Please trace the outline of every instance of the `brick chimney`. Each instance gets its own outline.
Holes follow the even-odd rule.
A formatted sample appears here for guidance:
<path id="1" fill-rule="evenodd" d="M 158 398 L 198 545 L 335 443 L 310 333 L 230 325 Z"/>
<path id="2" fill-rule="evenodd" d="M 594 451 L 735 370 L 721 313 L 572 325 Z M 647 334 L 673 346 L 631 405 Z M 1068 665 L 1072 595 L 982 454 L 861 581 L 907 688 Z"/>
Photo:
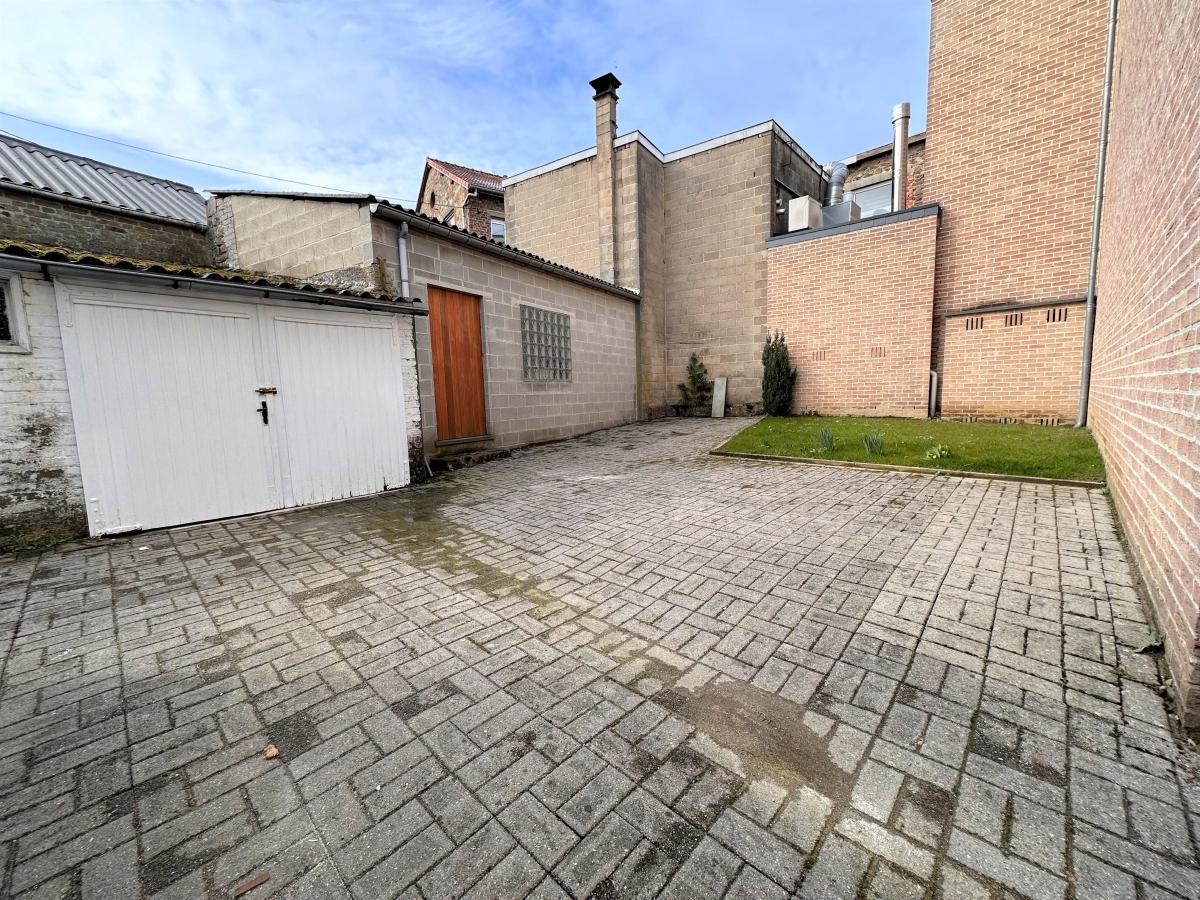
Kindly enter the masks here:
<path id="1" fill-rule="evenodd" d="M 599 278 L 617 284 L 617 250 L 615 236 L 616 210 L 616 166 L 614 150 L 614 141 L 616 134 L 616 106 L 618 98 L 615 90 L 622 84 L 611 72 L 589 82 L 593 89 L 596 106 L 597 195 L 598 199 Z"/>

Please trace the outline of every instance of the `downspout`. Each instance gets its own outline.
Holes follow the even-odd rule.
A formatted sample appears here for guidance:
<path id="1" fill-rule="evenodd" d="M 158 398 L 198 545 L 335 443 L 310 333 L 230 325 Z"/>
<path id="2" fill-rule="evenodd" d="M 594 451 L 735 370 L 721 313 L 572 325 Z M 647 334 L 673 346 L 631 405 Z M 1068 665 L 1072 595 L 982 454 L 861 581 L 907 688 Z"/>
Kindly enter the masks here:
<path id="1" fill-rule="evenodd" d="M 1118 0 L 1110 0 L 1100 131 L 1100 137 L 1090 253 L 1083 342 L 1083 354 L 1081 366 L 1079 404 L 1075 427 L 1084 427 L 1087 423 L 1096 311 L 1096 290 L 1104 182 L 1105 176 L 1116 33 Z"/>
<path id="2" fill-rule="evenodd" d="M 401 294 L 405 299 L 409 297 L 408 262 L 407 241 L 409 226 L 407 221 L 402 221 L 399 226 L 398 236 L 399 269 Z"/>

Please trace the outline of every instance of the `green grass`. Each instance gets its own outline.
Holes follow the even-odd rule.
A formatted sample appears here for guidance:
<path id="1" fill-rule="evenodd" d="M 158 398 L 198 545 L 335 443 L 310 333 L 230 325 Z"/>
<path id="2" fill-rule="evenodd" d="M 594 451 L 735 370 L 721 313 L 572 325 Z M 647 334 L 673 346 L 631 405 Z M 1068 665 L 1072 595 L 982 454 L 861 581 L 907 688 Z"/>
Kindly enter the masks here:
<path id="1" fill-rule="evenodd" d="M 1090 432 L 1082 428 L 890 418 L 820 417 L 766 418 L 738 433 L 720 447 L 721 451 L 872 463 L 949 470 L 1074 480 L 1103 481 L 1104 465 Z M 882 453 L 872 454 L 864 444 L 863 436 L 876 431 L 882 438 Z M 926 453 L 940 445 L 948 451 L 938 458 L 929 458 Z M 823 428 L 833 437 L 835 446 L 831 450 L 822 438 Z"/>

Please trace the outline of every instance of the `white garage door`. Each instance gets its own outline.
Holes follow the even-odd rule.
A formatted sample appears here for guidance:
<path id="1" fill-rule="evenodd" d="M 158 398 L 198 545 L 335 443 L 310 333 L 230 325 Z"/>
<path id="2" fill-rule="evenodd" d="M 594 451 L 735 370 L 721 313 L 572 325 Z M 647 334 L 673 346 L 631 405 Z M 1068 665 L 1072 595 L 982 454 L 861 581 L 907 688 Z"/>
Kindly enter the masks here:
<path id="1" fill-rule="evenodd" d="M 309 310 L 124 291 L 93 291 L 65 285 L 60 302 L 60 321 L 91 533 L 106 534 L 199 521 L 373 493 L 409 483 L 399 326 L 395 315 L 334 310 Z"/>

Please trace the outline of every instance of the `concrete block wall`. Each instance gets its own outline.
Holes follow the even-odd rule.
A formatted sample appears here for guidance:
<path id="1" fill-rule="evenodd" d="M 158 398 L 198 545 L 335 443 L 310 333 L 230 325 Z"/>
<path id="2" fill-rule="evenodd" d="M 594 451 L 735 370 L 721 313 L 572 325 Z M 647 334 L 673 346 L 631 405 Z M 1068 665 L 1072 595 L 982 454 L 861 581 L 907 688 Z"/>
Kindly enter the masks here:
<path id="1" fill-rule="evenodd" d="M 218 198 L 213 202 L 228 207 L 228 215 L 210 215 L 210 221 L 232 221 L 234 233 L 232 244 L 240 268 L 303 278 L 337 270 L 360 269 L 372 266 L 370 212 L 366 205 L 354 202 L 296 199 L 284 196 L 237 194 Z M 228 235 L 221 235 L 221 241 L 230 244 Z"/>
<path id="2" fill-rule="evenodd" d="M 1200 105 L 1197 100 L 1200 77 L 1200 5 L 1184 0 L 1123 0 L 1120 9 L 1099 264 L 1098 302 L 1089 422 L 1104 456 L 1112 496 L 1166 640 L 1166 655 L 1186 726 L 1200 730 L 1200 242 Z"/>
<path id="3" fill-rule="evenodd" d="M 943 370 L 944 314 L 981 305 L 1079 299 L 1086 291 L 1103 72 L 1107 4 L 1096 0 L 996 3 L 989 0 L 933 0 L 932 13 L 924 200 L 941 204 L 943 210 L 936 274 L 933 364 Z M 1008 399 L 1016 409 L 1026 401 L 1015 394 Z M 944 377 L 943 390 L 953 390 L 949 377 Z"/>
<path id="4" fill-rule="evenodd" d="M 568 437 L 636 420 L 636 303 L 530 266 L 411 229 L 408 246 L 412 295 L 427 302 L 429 285 L 480 296 L 485 360 L 485 395 L 489 430 L 495 439 L 491 446 L 506 448 Z M 523 377 L 520 306 L 524 304 L 571 315 L 572 378 L 571 382 L 528 382 Z M 436 455 L 437 424 L 433 388 L 433 365 L 427 317 L 415 321 L 422 417 L 421 432 L 428 455 Z M 375 222 L 376 250 L 394 276 L 397 272 L 396 227 L 392 222 Z"/>
<path id="5" fill-rule="evenodd" d="M 640 353 L 639 358 L 639 415 L 645 418 L 665 415 L 670 404 L 678 401 L 676 395 L 667 381 L 667 352 L 666 273 L 669 249 L 665 210 L 665 172 L 662 162 L 639 142 L 636 146 L 636 200 L 638 215 L 636 219 L 638 256 L 637 289 L 641 291 L 642 298 L 639 308 Z M 622 279 L 630 277 L 622 270 Z M 626 281 L 625 286 L 634 287 Z"/>
<path id="6" fill-rule="evenodd" d="M 53 285 L 37 274 L 0 271 L 0 284 L 8 290 L 14 274 L 18 275 L 12 301 L 22 305 L 29 340 L 23 345 L 0 345 L 0 552 L 46 545 L 87 534 L 87 519 Z"/>
<path id="7" fill-rule="evenodd" d="M 899 222 L 874 224 L 870 227 L 792 243 L 773 242 L 767 251 L 768 286 L 767 329 L 785 334 L 791 360 L 798 372 L 792 411 L 815 409 L 822 414 L 923 417 L 927 415 L 937 222 L 936 207 L 922 217 Z"/>
<path id="8" fill-rule="evenodd" d="M 767 327 L 767 265 L 765 241 L 772 231 L 772 134 L 767 132 L 672 161 L 665 167 L 665 216 L 669 247 L 666 275 L 667 354 L 666 391 L 672 403 L 679 402 L 676 384 L 685 380 L 689 356 L 695 351 L 712 377 L 727 376 L 727 402 L 739 413 L 749 404 L 761 404 L 761 354 Z"/>
<path id="9" fill-rule="evenodd" d="M 596 190 L 596 159 L 592 158 L 505 187 L 505 208 L 507 243 L 572 269 L 597 277 L 600 273 L 598 208 Z"/>
<path id="10" fill-rule="evenodd" d="M 941 413 L 944 418 L 1020 421 L 1051 425 L 1074 423 L 1078 401 L 1078 377 L 1082 351 L 1084 304 L 1074 303 L 948 316 L 945 320 Z"/>
<path id="11" fill-rule="evenodd" d="M 206 234 L 202 228 L 149 219 L 60 200 L 51 194 L 41 192 L 33 193 L 0 187 L 0 237 L 60 247 L 148 260 L 212 266 L 213 259 Z"/>

